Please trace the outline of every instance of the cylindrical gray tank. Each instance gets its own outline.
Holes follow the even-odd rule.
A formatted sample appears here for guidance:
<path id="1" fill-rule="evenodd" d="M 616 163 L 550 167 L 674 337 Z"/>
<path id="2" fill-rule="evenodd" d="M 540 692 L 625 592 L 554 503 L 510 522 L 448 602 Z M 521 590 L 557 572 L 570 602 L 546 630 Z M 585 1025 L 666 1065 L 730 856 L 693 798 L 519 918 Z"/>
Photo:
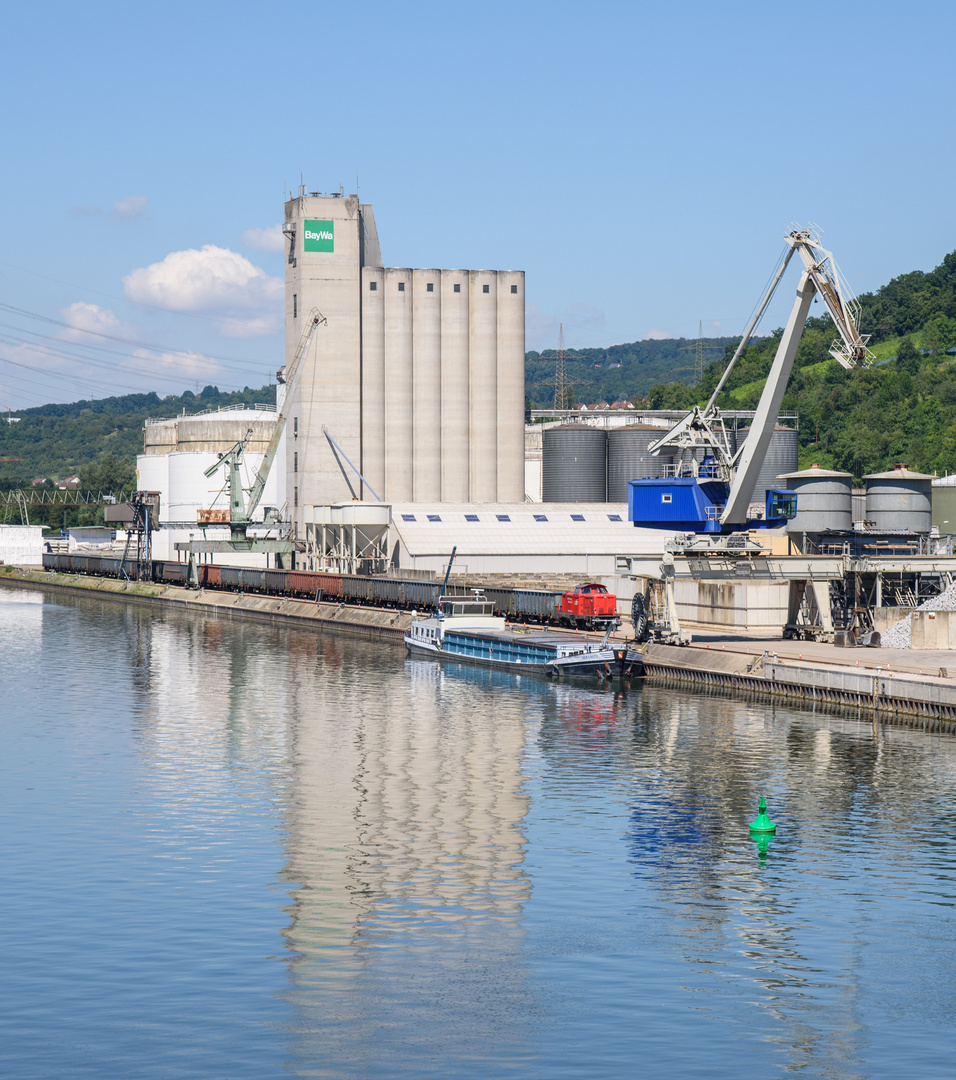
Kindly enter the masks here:
<path id="1" fill-rule="evenodd" d="M 932 476 L 911 471 L 904 465 L 899 465 L 889 472 L 865 476 L 866 490 L 866 518 L 873 530 L 889 532 L 906 532 L 929 533 L 932 522 Z"/>
<path id="2" fill-rule="evenodd" d="M 813 465 L 808 469 L 778 476 L 774 487 L 794 490 L 797 494 L 797 515 L 787 523 L 788 532 L 819 533 L 829 530 L 848 531 L 852 529 L 852 474 L 823 469 L 818 465 Z"/>
<path id="3" fill-rule="evenodd" d="M 932 485 L 932 516 L 933 526 L 939 529 L 940 535 L 956 535 L 956 474 L 934 479 Z"/>
<path id="4" fill-rule="evenodd" d="M 798 468 L 798 433 L 796 429 L 778 425 L 773 431 L 754 491 L 750 501 L 764 507 L 767 490 L 776 486 L 776 477 L 796 472 Z M 750 433 L 750 428 L 737 430 L 737 448 L 743 446 Z"/>
<path id="5" fill-rule="evenodd" d="M 543 502 L 607 502 L 607 433 L 605 429 L 579 424 L 569 424 L 544 431 L 542 471 L 543 485 Z"/>
<path id="6" fill-rule="evenodd" d="M 664 435 L 667 429 L 650 425 L 637 424 L 611 430 L 607 437 L 607 502 L 628 502 L 629 480 L 660 477 L 665 476 L 665 466 L 673 463 L 673 455 L 662 452 L 656 457 L 649 454 L 648 447 Z"/>

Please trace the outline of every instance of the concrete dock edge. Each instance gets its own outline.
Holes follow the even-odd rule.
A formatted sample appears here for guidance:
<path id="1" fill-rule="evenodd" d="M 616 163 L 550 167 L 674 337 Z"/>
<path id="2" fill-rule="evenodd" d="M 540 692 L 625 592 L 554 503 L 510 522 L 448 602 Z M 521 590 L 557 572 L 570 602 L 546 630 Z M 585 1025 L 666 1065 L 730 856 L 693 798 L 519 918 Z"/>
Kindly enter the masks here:
<path id="1" fill-rule="evenodd" d="M 941 676 L 893 672 L 878 664 L 858 667 L 809 661 L 778 660 L 775 654 L 754 655 L 741 650 L 710 650 L 699 645 L 683 646 L 651 644 L 643 648 L 645 677 L 652 684 L 707 688 L 804 703 L 818 703 L 865 712 L 883 720 L 931 731 L 956 731 L 956 680 Z M 249 618 L 280 625 L 308 626 L 321 631 L 401 644 L 412 617 L 410 612 L 253 594 L 183 589 L 175 586 L 6 567 L 0 574 L 0 584 L 15 588 L 37 588 L 141 604 L 196 611 L 212 617 Z"/>

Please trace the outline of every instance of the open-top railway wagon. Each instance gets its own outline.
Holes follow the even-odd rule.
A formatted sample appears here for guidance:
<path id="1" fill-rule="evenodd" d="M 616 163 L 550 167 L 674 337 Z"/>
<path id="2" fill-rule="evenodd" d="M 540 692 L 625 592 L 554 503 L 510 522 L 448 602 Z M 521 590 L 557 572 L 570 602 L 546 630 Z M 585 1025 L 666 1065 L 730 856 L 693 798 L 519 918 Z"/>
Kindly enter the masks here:
<path id="1" fill-rule="evenodd" d="M 304 571 L 242 567 L 201 563 L 197 567 L 199 587 L 232 591 L 422 611 L 436 611 L 442 588 L 439 582 Z M 495 606 L 495 613 L 511 620 L 548 624 L 563 624 L 580 627 L 601 627 L 614 617 L 617 599 L 602 586 L 592 583 L 564 593 L 539 590 L 484 588 L 483 593 Z M 43 564 L 46 569 L 68 573 L 120 578 L 130 577 L 130 563 L 113 556 L 44 553 Z M 151 565 L 151 580 L 174 585 L 186 586 L 187 563 L 178 561 L 154 560 Z M 467 594 L 469 590 L 456 587 L 455 592 Z"/>

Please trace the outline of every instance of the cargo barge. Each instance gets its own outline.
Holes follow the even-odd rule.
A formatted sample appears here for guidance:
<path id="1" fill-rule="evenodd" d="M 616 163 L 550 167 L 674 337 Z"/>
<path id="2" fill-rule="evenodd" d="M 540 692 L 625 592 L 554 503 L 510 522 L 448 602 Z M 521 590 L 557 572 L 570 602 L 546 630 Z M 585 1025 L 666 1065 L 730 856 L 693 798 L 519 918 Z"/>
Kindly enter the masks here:
<path id="1" fill-rule="evenodd" d="M 495 605 L 478 589 L 473 597 L 441 596 L 436 614 L 421 618 L 414 618 L 404 640 L 409 654 L 444 661 L 480 665 L 515 673 L 535 674 L 553 678 L 586 678 L 604 681 L 644 674 L 642 655 L 623 645 L 610 645 L 610 637 L 615 625 L 610 623 L 602 641 L 598 642 L 551 631 L 509 628 L 505 618 L 495 615 Z"/>

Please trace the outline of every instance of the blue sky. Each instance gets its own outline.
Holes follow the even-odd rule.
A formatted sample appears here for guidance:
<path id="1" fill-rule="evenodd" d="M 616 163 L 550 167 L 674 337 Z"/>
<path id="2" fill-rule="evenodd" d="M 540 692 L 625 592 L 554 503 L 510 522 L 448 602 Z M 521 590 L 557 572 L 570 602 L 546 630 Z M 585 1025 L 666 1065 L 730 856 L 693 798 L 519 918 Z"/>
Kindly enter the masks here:
<path id="1" fill-rule="evenodd" d="M 816 222 L 854 290 L 865 292 L 908 270 L 933 268 L 956 244 L 952 58 L 956 10 L 950 3 L 834 2 L 825 9 L 758 3 L 437 3 L 288 6 L 174 1 L 163 4 L 5 5 L 0 74 L 5 105 L 0 183 L 0 405 L 17 407 L 146 389 L 169 393 L 214 383 L 223 388 L 262 385 L 284 359 L 280 327 L 283 263 L 274 241 L 285 193 L 303 178 L 309 189 L 356 191 L 374 206 L 386 265 L 523 269 L 527 272 L 528 348 L 553 347 L 561 321 L 570 346 L 604 345 L 655 336 L 741 331 L 783 246 L 781 236 L 791 222 Z M 794 295 L 789 276 L 762 327 L 780 325 Z"/>

